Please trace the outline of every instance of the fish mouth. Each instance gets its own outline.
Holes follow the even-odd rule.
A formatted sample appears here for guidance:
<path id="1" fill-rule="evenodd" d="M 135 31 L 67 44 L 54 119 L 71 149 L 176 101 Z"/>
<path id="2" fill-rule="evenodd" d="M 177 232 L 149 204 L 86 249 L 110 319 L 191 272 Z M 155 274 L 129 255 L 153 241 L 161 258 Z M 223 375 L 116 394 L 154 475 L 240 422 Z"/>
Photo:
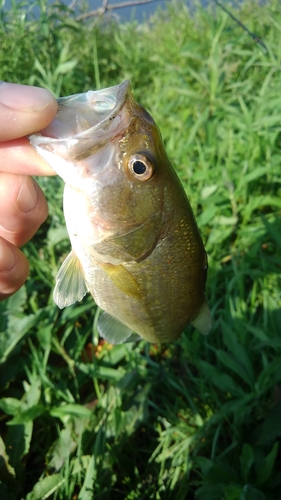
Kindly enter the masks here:
<path id="1" fill-rule="evenodd" d="M 127 80 L 120 84 L 105 89 L 94 91 L 90 90 L 87 92 L 57 99 L 58 105 L 58 111 L 56 116 L 49 126 L 37 133 L 29 136 L 30 143 L 36 148 L 52 152 L 61 157 L 68 160 L 81 160 L 93 154 L 114 137 L 121 134 L 128 127 L 130 120 L 130 100 L 131 93 L 130 82 Z"/>

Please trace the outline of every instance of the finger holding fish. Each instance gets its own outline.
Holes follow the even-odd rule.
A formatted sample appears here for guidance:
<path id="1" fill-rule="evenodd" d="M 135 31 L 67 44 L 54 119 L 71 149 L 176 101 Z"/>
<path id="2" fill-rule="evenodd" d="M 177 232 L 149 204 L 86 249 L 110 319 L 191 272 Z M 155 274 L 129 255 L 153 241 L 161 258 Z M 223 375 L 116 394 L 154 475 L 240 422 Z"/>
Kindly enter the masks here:
<path id="1" fill-rule="evenodd" d="M 34 234 L 47 216 L 47 203 L 39 186 L 32 180 L 31 175 L 51 175 L 55 173 L 47 163 L 38 155 L 25 136 L 44 127 L 53 120 L 57 109 L 57 102 L 49 91 L 39 88 L 0 82 L 0 300 L 4 300 L 19 289 L 26 280 L 29 270 L 27 259 L 18 248 L 27 242 Z"/>

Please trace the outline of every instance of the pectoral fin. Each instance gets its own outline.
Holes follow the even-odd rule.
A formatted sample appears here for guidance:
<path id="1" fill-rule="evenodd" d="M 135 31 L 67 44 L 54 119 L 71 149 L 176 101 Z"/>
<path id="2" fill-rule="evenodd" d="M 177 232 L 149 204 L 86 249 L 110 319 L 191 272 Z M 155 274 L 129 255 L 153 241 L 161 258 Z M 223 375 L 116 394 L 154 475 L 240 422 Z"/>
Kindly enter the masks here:
<path id="1" fill-rule="evenodd" d="M 88 291 L 88 288 L 84 278 L 83 272 L 79 261 L 72 250 L 63 263 L 58 273 L 56 280 L 56 285 L 54 291 L 53 297 L 55 302 L 61 309 L 74 303 L 81 300 Z"/>
<path id="2" fill-rule="evenodd" d="M 200 310 L 196 317 L 192 322 L 191 324 L 201 333 L 205 335 L 208 334 L 212 326 L 212 323 L 210 311 L 207 303 L 205 299 L 202 306 Z"/>
<path id="3" fill-rule="evenodd" d="M 142 299 L 142 292 L 139 284 L 132 274 L 121 264 L 115 265 L 104 263 L 99 263 L 99 264 L 114 283 L 125 295 L 135 298 Z"/>
<path id="4" fill-rule="evenodd" d="M 103 312 L 100 316 L 98 322 L 97 327 L 100 335 L 108 342 L 112 344 L 120 344 L 126 342 L 132 342 L 140 340 L 140 338 L 137 334 L 133 333 L 131 329 L 118 320 L 107 313 Z"/>

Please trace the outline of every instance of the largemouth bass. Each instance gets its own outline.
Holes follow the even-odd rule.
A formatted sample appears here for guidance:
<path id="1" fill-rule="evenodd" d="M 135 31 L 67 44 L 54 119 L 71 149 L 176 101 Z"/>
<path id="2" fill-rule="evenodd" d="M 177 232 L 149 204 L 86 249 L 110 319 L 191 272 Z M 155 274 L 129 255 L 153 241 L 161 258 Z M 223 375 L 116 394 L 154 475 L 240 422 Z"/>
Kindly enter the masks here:
<path id="1" fill-rule="evenodd" d="M 54 292 L 54 299 L 60 309 L 81 300 L 87 292 L 91 293 L 95 301 L 104 311 L 99 317 L 98 328 L 100 335 L 113 344 L 134 340 L 140 337 L 150 342 L 169 342 L 178 338 L 187 324 L 191 323 L 205 335 L 211 328 L 210 312 L 205 299 L 205 285 L 207 273 L 207 257 L 193 213 L 183 188 L 166 154 L 158 127 L 147 111 L 135 101 L 132 95 L 129 81 L 116 86 L 58 99 L 59 106 L 56 118 L 47 128 L 29 138 L 32 145 L 65 182 L 64 197 L 64 213 L 72 249 L 59 271 Z"/>

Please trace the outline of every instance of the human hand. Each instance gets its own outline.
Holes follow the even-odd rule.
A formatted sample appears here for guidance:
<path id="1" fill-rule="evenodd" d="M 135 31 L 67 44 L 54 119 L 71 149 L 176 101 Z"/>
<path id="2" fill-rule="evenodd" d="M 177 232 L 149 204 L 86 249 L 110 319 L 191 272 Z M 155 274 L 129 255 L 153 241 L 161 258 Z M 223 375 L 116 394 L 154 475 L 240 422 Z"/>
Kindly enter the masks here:
<path id="1" fill-rule="evenodd" d="M 40 88 L 0 82 L 0 301 L 7 298 L 18 290 L 24 283 L 28 275 L 29 267 L 27 257 L 18 249 L 31 239 L 46 218 L 48 213 L 47 203 L 42 190 L 30 175 L 54 175 L 55 173 L 34 150 L 25 136 L 45 128 L 55 117 L 57 109 L 57 102 L 50 92 Z"/>

